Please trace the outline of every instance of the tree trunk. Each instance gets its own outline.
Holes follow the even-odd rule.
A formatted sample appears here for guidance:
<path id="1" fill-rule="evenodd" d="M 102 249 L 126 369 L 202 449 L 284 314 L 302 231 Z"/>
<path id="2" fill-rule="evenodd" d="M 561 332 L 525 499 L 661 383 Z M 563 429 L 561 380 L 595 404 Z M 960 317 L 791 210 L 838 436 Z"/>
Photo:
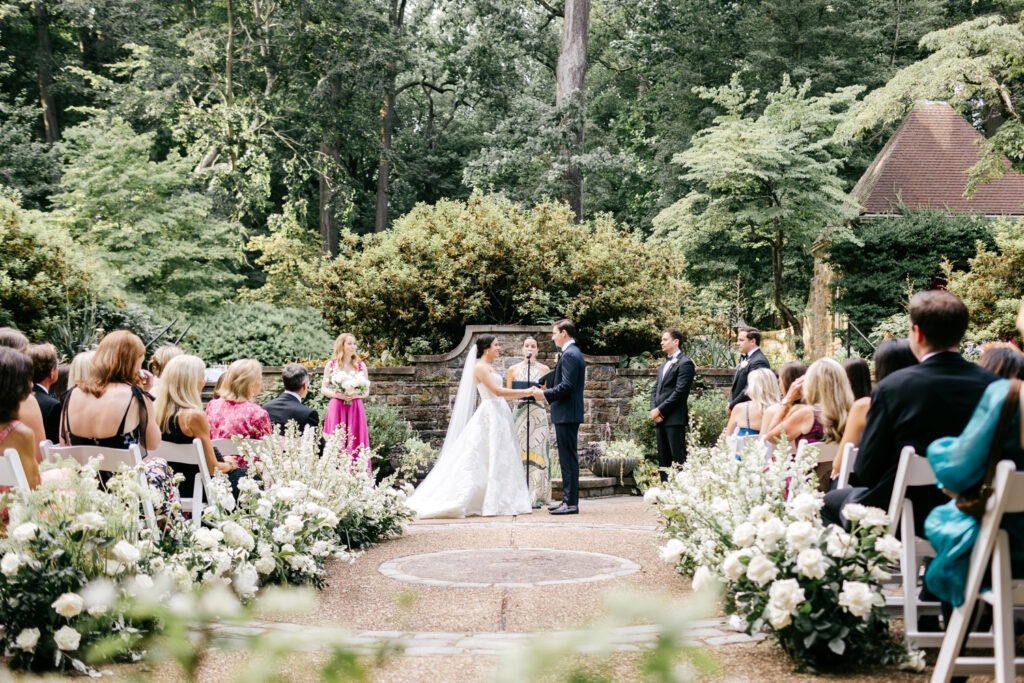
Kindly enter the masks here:
<path id="1" fill-rule="evenodd" d="M 333 190 L 328 173 L 321 171 L 319 175 L 319 205 L 321 248 L 324 257 L 335 257 L 338 252 L 338 222 L 336 212 L 331 202 L 333 195 Z M 338 151 L 333 147 L 321 142 L 319 146 L 319 153 L 338 163 Z"/>
<path id="2" fill-rule="evenodd" d="M 584 121 L 583 106 L 585 94 L 585 82 L 589 28 L 590 0 L 565 0 L 561 49 L 556 69 L 556 104 L 560 107 L 575 102 L 579 108 L 576 116 L 562 120 L 564 125 L 570 126 L 571 148 L 562 148 L 561 155 L 568 157 L 583 152 L 584 134 Z M 583 219 L 583 173 L 577 166 L 570 166 L 564 177 L 568 190 L 567 199 L 576 217 L 577 223 Z"/>
<path id="3" fill-rule="evenodd" d="M 773 298 L 775 305 L 781 316 L 784 324 L 792 327 L 796 343 L 802 347 L 803 328 L 799 319 L 783 301 L 782 296 L 783 249 L 784 243 L 783 231 L 779 228 L 771 245 L 772 251 Z"/>
<path id="4" fill-rule="evenodd" d="M 56 105 L 52 94 L 53 78 L 53 59 L 50 41 L 50 19 L 48 9 L 44 0 L 38 0 L 34 4 L 37 38 L 36 54 L 38 81 L 40 90 L 40 99 L 43 112 L 44 126 L 47 143 L 55 143 L 59 138 L 59 132 Z"/>
<path id="5" fill-rule="evenodd" d="M 831 310 L 831 287 L 834 274 L 826 259 L 829 243 L 820 237 L 811 250 L 813 257 L 813 275 L 808 296 L 806 322 L 803 339 L 806 357 L 815 359 L 832 356 L 835 324 Z"/>
<path id="6" fill-rule="evenodd" d="M 376 213 L 375 224 L 375 232 L 384 232 L 387 228 L 389 193 L 390 155 L 391 149 L 395 95 L 393 86 L 385 96 L 385 101 L 381 111 L 382 121 L 381 146 L 382 146 L 378 172 Z"/>

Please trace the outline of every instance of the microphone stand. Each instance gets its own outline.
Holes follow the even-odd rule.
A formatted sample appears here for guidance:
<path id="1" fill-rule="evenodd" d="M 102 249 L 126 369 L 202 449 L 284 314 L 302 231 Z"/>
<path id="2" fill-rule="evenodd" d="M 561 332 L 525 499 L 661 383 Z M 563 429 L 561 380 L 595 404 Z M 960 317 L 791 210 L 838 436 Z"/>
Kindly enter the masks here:
<path id="1" fill-rule="evenodd" d="M 531 453 L 530 428 L 531 430 L 531 410 L 530 406 L 534 399 L 531 397 L 525 397 L 526 421 L 526 481 L 528 491 L 529 489 L 529 484 Z M 532 351 L 526 356 L 527 366 L 527 382 L 532 382 Z M 531 507 L 536 502 L 531 500 Z"/>

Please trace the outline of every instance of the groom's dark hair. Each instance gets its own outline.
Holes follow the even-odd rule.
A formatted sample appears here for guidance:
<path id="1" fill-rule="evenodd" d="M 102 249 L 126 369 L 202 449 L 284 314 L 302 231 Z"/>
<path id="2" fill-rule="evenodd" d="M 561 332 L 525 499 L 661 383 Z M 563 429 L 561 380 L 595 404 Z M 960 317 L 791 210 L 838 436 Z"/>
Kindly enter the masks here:
<path id="1" fill-rule="evenodd" d="M 670 327 L 663 330 L 663 334 L 668 333 L 671 337 L 675 339 L 681 343 L 683 340 L 683 334 L 679 329 Z"/>
<path id="2" fill-rule="evenodd" d="M 576 327 L 574 322 L 570 319 L 567 318 L 556 321 L 553 325 L 557 330 L 567 332 L 570 337 L 575 338 L 576 334 Z"/>

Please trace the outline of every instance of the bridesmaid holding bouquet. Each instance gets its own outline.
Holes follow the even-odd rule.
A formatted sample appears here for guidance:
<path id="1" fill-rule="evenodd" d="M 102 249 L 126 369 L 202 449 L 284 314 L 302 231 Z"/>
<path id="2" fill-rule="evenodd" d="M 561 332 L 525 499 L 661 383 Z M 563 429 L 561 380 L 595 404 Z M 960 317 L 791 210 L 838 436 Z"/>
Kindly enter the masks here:
<path id="1" fill-rule="evenodd" d="M 332 357 L 325 367 L 321 389 L 322 394 L 330 399 L 325 419 L 324 434 L 329 437 L 340 425 L 346 430 L 348 436 L 345 450 L 355 459 L 361 448 L 369 448 L 368 428 L 363 398 L 368 396 L 370 384 L 365 364 L 358 358 L 356 339 L 351 333 L 341 333 L 336 340 Z"/>

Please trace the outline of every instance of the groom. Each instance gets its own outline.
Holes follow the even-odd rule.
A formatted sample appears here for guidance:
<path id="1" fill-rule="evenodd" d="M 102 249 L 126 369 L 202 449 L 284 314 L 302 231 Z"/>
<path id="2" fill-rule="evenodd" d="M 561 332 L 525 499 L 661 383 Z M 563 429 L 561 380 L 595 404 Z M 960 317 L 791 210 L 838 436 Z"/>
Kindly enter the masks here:
<path id="1" fill-rule="evenodd" d="M 585 380 L 585 363 L 583 355 L 574 339 L 576 332 L 574 322 L 564 318 L 553 324 L 552 341 L 560 348 L 561 354 L 553 373 L 553 387 L 544 391 L 535 387 L 533 393 L 535 399 L 547 401 L 550 405 L 552 422 L 555 427 L 556 440 L 562 475 L 563 501 L 549 506 L 549 512 L 554 515 L 578 514 L 579 474 L 578 447 L 578 430 L 583 418 L 583 396 Z"/>

